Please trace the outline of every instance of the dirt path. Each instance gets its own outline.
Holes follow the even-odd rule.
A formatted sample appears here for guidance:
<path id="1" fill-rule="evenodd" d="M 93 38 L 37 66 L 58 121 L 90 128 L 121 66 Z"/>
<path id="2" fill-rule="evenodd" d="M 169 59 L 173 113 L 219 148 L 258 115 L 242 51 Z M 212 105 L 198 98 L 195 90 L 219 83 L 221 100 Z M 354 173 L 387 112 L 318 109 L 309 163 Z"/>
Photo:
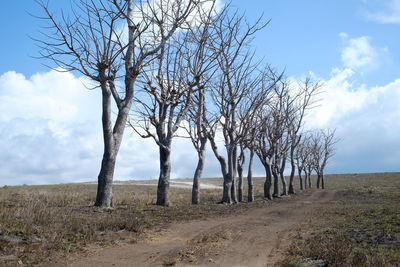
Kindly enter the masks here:
<path id="1" fill-rule="evenodd" d="M 116 266 L 228 266 L 272 266 L 281 259 L 283 250 L 290 245 L 290 237 L 295 234 L 295 229 L 301 224 L 306 222 L 307 215 L 317 207 L 335 199 L 336 191 L 315 191 L 311 195 L 298 197 L 297 201 L 287 200 L 260 208 L 254 208 L 246 212 L 221 218 L 216 218 L 192 221 L 192 222 L 172 224 L 167 230 L 156 233 L 149 233 L 149 237 L 135 244 L 130 244 L 94 250 L 89 256 L 71 261 L 65 266 L 83 266 L 87 267 Z"/>

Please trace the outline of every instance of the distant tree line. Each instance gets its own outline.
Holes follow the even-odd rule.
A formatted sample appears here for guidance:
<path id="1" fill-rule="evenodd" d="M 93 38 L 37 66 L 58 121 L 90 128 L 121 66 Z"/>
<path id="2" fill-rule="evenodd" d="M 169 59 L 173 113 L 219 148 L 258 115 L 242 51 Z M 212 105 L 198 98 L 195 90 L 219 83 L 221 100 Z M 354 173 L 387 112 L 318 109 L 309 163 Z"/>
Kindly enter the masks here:
<path id="1" fill-rule="evenodd" d="M 125 128 L 129 126 L 143 138 L 152 138 L 159 149 L 160 169 L 156 204 L 165 206 L 169 205 L 169 187 L 171 167 L 172 140 L 184 129 L 197 153 L 198 161 L 193 180 L 192 204 L 200 203 L 200 182 L 205 162 L 205 152 L 208 142 L 220 166 L 223 179 L 222 203 L 243 202 L 244 169 L 247 162 L 248 201 L 254 201 L 253 170 L 254 156 L 258 157 L 265 169 L 264 197 L 269 199 L 295 193 L 295 174 L 297 170 L 301 190 L 312 186 L 310 177 L 313 170 L 317 175 L 317 187 L 325 187 L 324 170 L 334 151 L 335 131 L 329 130 L 303 131 L 304 119 L 307 112 L 316 105 L 315 96 L 321 92 L 321 83 L 310 78 L 297 82 L 289 80 L 283 72 L 278 71 L 255 56 L 255 51 L 251 44 L 257 33 L 268 25 L 261 17 L 252 23 L 230 6 L 218 7 L 216 0 L 82 0 L 75 3 L 70 14 L 53 15 L 46 2 L 39 2 L 44 12 L 43 20 L 47 22 L 41 37 L 36 40 L 40 47 L 40 56 L 67 71 L 78 72 L 93 81 L 102 93 L 102 123 L 104 142 L 104 152 L 98 179 L 98 187 L 95 205 L 108 207 L 112 206 L 113 193 L 112 188 L 115 164 Z M 289 182 L 283 174 L 288 166 L 290 170 Z M 224 147 L 218 147 L 220 137 L 224 142 Z"/>

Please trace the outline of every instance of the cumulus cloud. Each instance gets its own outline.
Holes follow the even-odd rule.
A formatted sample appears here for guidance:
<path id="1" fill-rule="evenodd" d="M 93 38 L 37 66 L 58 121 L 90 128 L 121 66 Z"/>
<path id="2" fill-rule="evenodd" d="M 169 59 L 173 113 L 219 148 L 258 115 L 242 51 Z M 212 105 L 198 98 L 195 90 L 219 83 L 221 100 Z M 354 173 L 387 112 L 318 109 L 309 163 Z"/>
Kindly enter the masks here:
<path id="1" fill-rule="evenodd" d="M 371 38 L 367 36 L 363 36 L 356 38 L 350 38 L 345 32 L 340 34 L 346 46 L 342 49 L 341 58 L 343 65 L 347 68 L 364 72 L 365 71 L 369 71 L 376 70 L 380 66 L 382 57 L 380 55 L 387 51 L 386 47 L 382 49 L 375 47 L 371 44 Z"/>
<path id="2" fill-rule="evenodd" d="M 61 73 L 53 70 L 45 73 L 39 73 L 29 77 L 11 71 L 0 75 L 0 137 L 0 185 L 9 184 L 42 184 L 66 182 L 95 181 L 98 173 L 103 149 L 101 130 L 101 96 L 99 90 L 88 90 L 85 86 L 87 80 L 69 73 Z M 340 141 L 337 146 L 337 152 L 328 167 L 327 171 L 336 173 L 351 172 L 394 171 L 400 166 L 400 145 L 397 134 L 400 130 L 400 78 L 386 84 L 372 87 L 357 81 L 357 75 L 362 67 L 351 67 L 350 60 L 345 60 L 341 68 L 335 68 L 327 78 L 319 77 L 324 85 L 319 107 L 313 109 L 307 117 L 306 129 L 317 128 L 336 128 Z M 157 178 L 159 164 L 157 147 L 152 139 L 142 139 L 127 128 L 118 158 L 115 176 L 116 180 Z M 172 161 L 172 178 L 192 177 L 197 161 L 197 156 L 189 140 L 176 138 L 173 142 Z M 219 163 L 208 148 L 204 173 L 205 178 L 220 176 Z M 347 34 L 340 34 L 349 41 L 344 49 L 357 46 L 360 42 L 373 47 L 368 38 L 359 38 L 351 39 Z M 255 162 L 255 175 L 265 174 L 259 162 Z M 378 52 L 374 60 L 379 62 L 382 54 Z M 363 58 L 372 53 L 363 55 L 348 58 Z M 220 137 L 219 144 L 223 153 L 223 143 Z"/>
<path id="3" fill-rule="evenodd" d="M 2 137 L 0 141 L 1 154 L 0 179 L 0 184 L 43 183 L 62 182 L 83 180 L 94 175 L 92 168 L 94 164 L 98 165 L 98 141 L 102 141 L 96 132 L 100 123 L 93 121 L 99 109 L 96 103 L 99 94 L 90 92 L 84 87 L 85 79 L 77 78 L 68 73 L 61 73 L 53 70 L 46 73 L 36 74 L 28 79 L 24 75 L 14 72 L 7 72 L 0 76 L 0 133 Z"/>
<path id="4" fill-rule="evenodd" d="M 355 72 L 349 69 L 334 69 L 329 79 L 321 80 L 324 84 L 320 105 L 307 118 L 307 128 L 336 128 L 338 137 L 340 141 L 337 146 L 337 152 L 328 168 L 328 172 L 360 172 L 393 171 L 397 170 L 400 163 L 399 151 L 400 147 L 396 134 L 400 129 L 400 107 L 397 102 L 400 97 L 400 78 L 386 85 L 373 87 L 358 83 L 353 79 Z"/>
<path id="5" fill-rule="evenodd" d="M 387 1 L 382 1 L 380 7 L 379 5 L 378 11 L 371 11 L 365 12 L 365 16 L 369 19 L 378 23 L 385 24 L 400 24 L 400 0 L 389 0 Z"/>
<path id="6" fill-rule="evenodd" d="M 99 90 L 88 90 L 85 85 L 89 82 L 82 77 L 77 77 L 70 73 L 63 73 L 53 70 L 45 73 L 39 73 L 28 78 L 21 74 L 11 71 L 0 75 L 0 145 L 0 185 L 37 184 L 43 184 L 69 182 L 92 181 L 96 180 L 100 166 L 103 149 L 101 125 L 101 96 Z M 153 179 L 158 177 L 158 150 L 153 140 L 140 138 L 127 128 L 125 134 L 118 157 L 115 175 L 115 180 L 140 179 Z M 172 177 L 176 178 L 185 177 L 191 177 L 197 163 L 197 156 L 189 140 L 185 139 L 175 139 L 173 143 L 172 164 L 173 164 Z M 213 159 L 213 155 L 209 154 L 207 159 L 205 176 L 218 176 L 218 166 Z"/>

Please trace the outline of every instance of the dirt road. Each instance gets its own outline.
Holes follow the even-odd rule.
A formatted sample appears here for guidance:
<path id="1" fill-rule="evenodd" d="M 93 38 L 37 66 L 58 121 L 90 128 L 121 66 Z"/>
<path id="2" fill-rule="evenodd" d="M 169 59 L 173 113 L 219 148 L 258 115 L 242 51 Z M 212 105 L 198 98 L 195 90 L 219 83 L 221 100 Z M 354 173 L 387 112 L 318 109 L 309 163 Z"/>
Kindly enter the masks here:
<path id="1" fill-rule="evenodd" d="M 336 191 L 315 191 L 310 194 L 296 197 L 296 201 L 289 199 L 260 208 L 254 208 L 243 213 L 220 218 L 216 218 L 192 221 L 192 222 L 172 224 L 168 229 L 161 232 L 148 233 L 148 237 L 135 244 L 127 244 L 119 246 L 93 250 L 89 256 L 69 261 L 65 266 L 83 266 L 87 267 L 116 266 L 237 266 L 272 266 L 281 259 L 284 249 L 290 245 L 290 237 L 295 234 L 296 227 L 307 222 L 307 216 L 313 210 L 335 199 Z"/>

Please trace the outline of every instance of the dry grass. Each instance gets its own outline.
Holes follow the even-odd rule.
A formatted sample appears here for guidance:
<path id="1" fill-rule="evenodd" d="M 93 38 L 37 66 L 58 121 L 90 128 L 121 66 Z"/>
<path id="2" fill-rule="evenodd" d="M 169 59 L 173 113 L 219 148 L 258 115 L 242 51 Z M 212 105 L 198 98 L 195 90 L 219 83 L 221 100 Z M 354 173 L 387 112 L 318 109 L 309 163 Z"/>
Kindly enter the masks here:
<path id="1" fill-rule="evenodd" d="M 340 200 L 329 204 L 314 212 L 320 216 L 313 216 L 308 224 L 299 229 L 299 234 L 288 251 L 286 259 L 282 262 L 282 266 L 400 266 L 400 174 L 368 174 L 331 176 L 327 176 L 331 188 L 340 190 Z"/>
<path id="2" fill-rule="evenodd" d="M 191 194 L 190 190 L 185 189 L 171 188 L 171 207 L 161 207 L 154 205 L 156 187 L 133 185 L 114 185 L 114 209 L 93 208 L 96 189 L 96 185 L 86 184 L 67 184 L 63 185 L 4 187 L 0 188 L 0 265 L 13 266 L 19 261 L 29 266 L 37 265 L 56 254 L 60 255 L 82 251 L 86 245 L 95 243 L 102 245 L 121 242 L 133 242 L 147 229 L 154 227 L 165 227 L 169 222 L 189 220 L 206 216 L 217 216 L 243 210 L 249 206 L 244 203 L 233 206 L 216 204 L 220 199 L 220 190 L 201 190 L 202 205 L 190 206 Z M 262 201 L 261 195 L 258 195 L 259 202 L 250 205 L 259 205 Z M 213 179 L 215 183 L 220 181 Z"/>
<path id="3" fill-rule="evenodd" d="M 256 203 L 242 203 L 235 205 L 224 205 L 216 204 L 221 198 L 221 190 L 201 190 L 202 205 L 190 206 L 191 192 L 187 189 L 171 188 L 171 207 L 161 207 L 154 205 L 156 187 L 129 184 L 114 186 L 114 209 L 103 209 L 93 207 L 96 185 L 84 184 L 67 184 L 63 185 L 6 187 L 0 188 L 0 266 L 15 266 L 19 261 L 28 266 L 40 265 L 43 261 L 53 257 L 81 251 L 89 244 L 107 245 L 122 242 L 135 242 L 147 229 L 167 226 L 170 222 L 181 221 L 240 212 L 252 207 L 265 206 L 262 196 L 262 179 L 255 179 Z M 307 258 L 320 259 L 324 262 L 332 262 L 338 258 L 363 259 L 367 258 L 368 264 L 380 260 L 390 264 L 398 259 L 399 252 L 398 245 L 387 244 L 388 234 L 397 238 L 397 243 L 399 236 L 399 201 L 400 174 L 385 174 L 351 175 L 326 176 L 327 187 L 343 191 L 343 200 L 316 212 L 325 214 L 325 219 L 321 224 L 321 216 L 317 216 L 310 226 L 315 230 L 313 236 L 304 236 L 296 242 L 286 263 L 295 265 Z M 189 246 L 192 250 L 202 249 L 203 236 Z M 221 179 L 209 179 L 207 183 L 221 185 Z M 190 257 L 190 251 L 183 251 L 181 257 Z M 366 247 L 353 245 L 358 242 L 364 244 L 373 244 Z M 303 243 L 311 244 L 307 250 Z M 373 259 L 371 255 L 380 255 Z"/>

